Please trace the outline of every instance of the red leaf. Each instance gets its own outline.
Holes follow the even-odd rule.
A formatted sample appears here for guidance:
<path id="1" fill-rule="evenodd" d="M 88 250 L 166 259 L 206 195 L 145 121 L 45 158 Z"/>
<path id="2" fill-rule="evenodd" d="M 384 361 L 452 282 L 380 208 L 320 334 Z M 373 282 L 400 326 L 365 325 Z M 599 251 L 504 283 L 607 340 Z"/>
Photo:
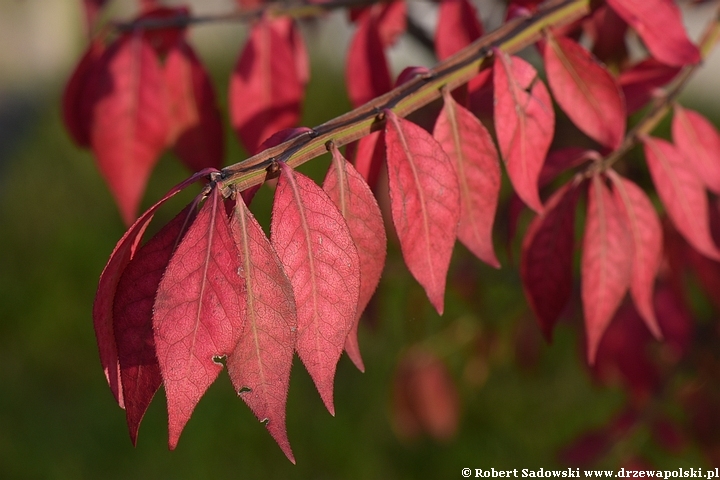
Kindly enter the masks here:
<path id="1" fill-rule="evenodd" d="M 347 56 L 346 71 L 346 82 L 351 103 L 354 107 L 358 107 L 377 97 L 391 90 L 392 82 L 389 67 L 385 55 L 376 20 L 374 16 L 368 15 L 360 21 L 351 42 Z"/>
<path id="2" fill-rule="evenodd" d="M 664 140 L 648 136 L 643 138 L 645 155 L 654 184 L 671 220 L 677 229 L 690 244 L 701 253 L 712 259 L 720 260 L 720 254 L 711 237 L 709 226 L 708 201 L 703 184 L 694 169 L 676 147 Z"/>
<path id="3" fill-rule="evenodd" d="M 120 375 L 119 364 L 114 332 L 113 303 L 119 281 L 124 270 L 135 254 L 143 233 L 152 219 L 157 209 L 170 198 L 198 179 L 206 177 L 215 170 L 207 169 L 197 173 L 174 187 L 160 200 L 139 217 L 135 222 L 126 232 L 116 245 L 100 277 L 93 307 L 93 322 L 99 349 L 101 363 L 113 395 L 121 408 L 125 408 L 124 403 Z"/>
<path id="4" fill-rule="evenodd" d="M 672 135 L 676 146 L 687 162 L 694 168 L 699 179 L 714 193 L 720 194 L 720 163 L 717 158 L 720 151 L 720 136 L 714 126 L 703 115 L 691 110 L 687 110 L 676 104 L 674 108 L 674 115 L 672 123 Z"/>
<path id="5" fill-rule="evenodd" d="M 303 97 L 303 86 L 298 74 L 294 48 L 288 37 L 281 34 L 271 20 L 261 20 L 253 26 L 249 37 L 231 77 L 229 95 L 231 121 L 234 129 L 245 147 L 250 153 L 256 153 L 260 144 L 276 131 L 295 126 L 299 119 L 301 104 Z"/>
<path id="6" fill-rule="evenodd" d="M 374 9 L 379 12 L 377 16 L 378 27 L 382 44 L 386 47 L 392 46 L 396 43 L 397 39 L 407 28 L 406 22 L 407 8 L 407 3 L 404 1 L 396 1 L 374 7 Z"/>
<path id="7" fill-rule="evenodd" d="M 264 422 L 268 430 L 290 461 L 295 462 L 286 432 L 285 411 L 290 374 L 296 338 L 297 316 L 292 287 L 272 246 L 258 223 L 242 201 L 238 201 L 236 205 L 231 230 L 239 251 L 241 275 L 245 280 L 247 299 L 245 317 L 246 327 L 237 344 L 227 360 L 228 372 L 235 389 L 259 420 Z"/>
<path id="8" fill-rule="evenodd" d="M 435 50 L 439 60 L 443 60 L 465 47 L 483 35 L 483 29 L 474 6 L 467 0 L 445 0 L 440 3 L 438 15 L 438 22 L 435 34 Z"/>
<path id="9" fill-rule="evenodd" d="M 396 43 L 397 37 L 405 31 L 407 26 L 406 21 L 407 8 L 406 1 L 393 1 L 381 4 L 372 5 L 364 8 L 355 8 L 350 10 L 351 21 L 356 22 L 362 22 L 371 17 L 376 24 L 383 47 L 389 47 Z"/>
<path id="10" fill-rule="evenodd" d="M 122 37 L 105 52 L 92 79 L 93 90 L 90 94 L 94 106 L 90 136 L 91 146 L 96 156 L 101 173 L 107 182 L 119 207 L 123 220 L 129 225 L 135 219 L 138 207 L 151 171 L 165 147 L 169 136 L 170 123 L 164 76 L 154 50 L 139 34 Z"/>
<path id="11" fill-rule="evenodd" d="M 298 316 L 297 351 L 313 380 L 326 407 L 334 416 L 333 395 L 333 383 L 337 363 L 342 353 L 345 341 L 355 319 L 360 289 L 360 266 L 358 254 L 347 226 L 340 212 L 325 192 L 309 178 L 292 170 L 286 164 L 280 163 L 281 171 L 274 202 L 271 226 L 271 241 L 278 254 L 293 287 Z"/>
<path id="12" fill-rule="evenodd" d="M 682 21 L 682 16 L 680 10 L 672 0 L 606 0 L 609 6 L 638 33 L 653 57 L 668 65 L 679 66 L 698 63 L 702 59 L 696 46 L 691 43 L 686 34 Z"/>
<path id="13" fill-rule="evenodd" d="M 152 28 L 141 31 L 143 35 L 160 56 L 165 56 L 177 44 L 184 40 L 186 33 L 186 25 L 158 28 Z M 135 21 L 154 20 L 164 20 L 168 21 L 178 19 L 187 18 L 190 13 L 187 7 L 170 8 L 158 5 L 156 0 L 144 0 L 143 13 Z"/>
<path id="14" fill-rule="evenodd" d="M 78 147 L 90 147 L 90 127 L 92 119 L 92 104 L 87 94 L 92 88 L 91 80 L 95 71 L 98 67 L 99 61 L 105 49 L 104 45 L 98 41 L 94 41 L 89 46 L 75 69 L 68 82 L 63 93 L 62 104 L 63 121 L 70 136 Z"/>
<path id="15" fill-rule="evenodd" d="M 458 392 L 446 365 L 431 351 L 412 350 L 401 359 L 393 380 L 393 421 L 396 432 L 404 437 L 412 438 L 423 432 L 440 441 L 447 441 L 455 436 L 459 425 L 460 405 Z"/>
<path id="16" fill-rule="evenodd" d="M 369 187 L 362 177 L 342 155 L 334 145 L 332 149 L 333 162 L 323 182 L 323 189 L 338 208 L 346 221 L 353 241 L 358 251 L 360 270 L 360 291 L 355 320 L 343 347 L 359 370 L 365 371 L 358 344 L 357 330 L 360 317 L 375 291 L 379 282 L 385 262 L 387 241 L 381 211 Z"/>
<path id="17" fill-rule="evenodd" d="M 612 194 L 604 183 L 604 179 L 595 174 L 589 188 L 587 212 L 581 266 L 581 289 L 588 347 L 588 360 L 590 364 L 594 363 L 599 342 L 629 287 L 633 262 L 633 243 L 625 217 L 613 200 Z"/>
<path id="18" fill-rule="evenodd" d="M 619 86 L 610 74 L 588 51 L 572 40 L 564 37 L 554 37 L 549 33 L 544 50 L 544 57 L 549 85 L 558 104 L 578 128 L 600 144 L 615 149 L 621 144 L 625 133 L 626 117 L 624 102 Z"/>
<path id="19" fill-rule="evenodd" d="M 223 127 L 212 84 L 208 75 L 190 45 L 183 41 L 176 44 L 169 52 L 166 59 L 164 71 L 167 85 L 172 122 L 173 149 L 178 156 L 191 170 L 196 171 L 208 166 L 219 168 L 222 164 L 224 153 Z"/>
<path id="20" fill-rule="evenodd" d="M 622 88 L 626 102 L 628 114 L 633 113 L 647 104 L 653 97 L 656 90 L 670 82 L 680 71 L 679 67 L 665 65 L 652 58 L 649 58 L 634 65 L 620 74 L 618 81 Z"/>
<path id="21" fill-rule="evenodd" d="M 457 176 L 453 164 L 438 142 L 424 129 L 404 119 L 399 118 L 388 109 L 385 133 L 391 212 L 405 262 L 415 278 L 424 288 L 429 299 L 440 315 L 444 309 L 444 294 L 447 274 L 460 218 L 460 195 Z"/>
<path id="22" fill-rule="evenodd" d="M 593 44 L 592 53 L 604 63 L 607 64 L 619 65 L 625 63 L 628 57 L 628 53 L 625 41 L 627 30 L 627 24 L 611 9 L 604 4 L 594 12 L 589 20 L 584 25 L 586 32 L 591 39 Z"/>
<path id="23" fill-rule="evenodd" d="M 114 329 L 121 375 L 128 428 L 132 442 L 136 445 L 139 425 L 155 393 L 162 383 L 162 378 L 157 359 L 152 327 L 153 306 L 160 281 L 177 244 L 191 221 L 192 207 L 185 209 L 169 223 L 156 235 L 138 250 L 125 269 L 118 283 L 113 307 Z"/>
<path id="24" fill-rule="evenodd" d="M 288 44 L 292 47 L 299 81 L 304 86 L 308 83 L 310 76 L 310 66 L 309 57 L 305 43 L 301 33 L 293 19 L 289 17 L 280 17 L 272 20 L 272 26 L 276 32 L 287 39 Z"/>
<path id="25" fill-rule="evenodd" d="M 511 57 L 497 49 L 494 69 L 494 120 L 499 147 L 511 181 L 517 193 L 528 206 L 537 212 L 542 212 L 542 205 L 538 191 L 538 177 L 552 140 L 554 128 L 554 113 L 549 93 L 532 66 L 518 57 Z"/>
<path id="26" fill-rule="evenodd" d="M 634 253 L 630 289 L 633 300 L 638 311 L 649 329 L 656 338 L 661 338 L 662 334 L 658 325 L 653 306 L 653 295 L 655 279 L 659 269 L 662 256 L 662 228 L 658 217 L 652 204 L 643 191 L 631 181 L 621 177 L 611 170 L 607 172 L 614 185 L 614 199 L 619 209 L 625 213 L 627 225 L 629 226 L 634 245 Z"/>
<path id="27" fill-rule="evenodd" d="M 553 328 L 569 299 L 572 292 L 572 265 L 573 261 L 575 208 L 579 189 L 570 182 L 555 192 L 546 203 L 544 213 L 534 218 L 527 230 L 522 245 L 520 271 L 524 292 L 539 323 L 546 340 L 551 341 Z"/>
<path id="28" fill-rule="evenodd" d="M 245 288 L 243 279 L 239 276 L 240 265 L 218 189 L 215 187 L 180 243 L 165 272 L 157 292 L 153 321 L 157 354 L 167 398 L 169 423 L 169 448 L 174 449 L 181 433 L 198 402 L 223 367 L 217 358 L 231 354 L 242 331 L 245 306 Z"/>
<path id="29" fill-rule="evenodd" d="M 494 251 L 492 239 L 492 230 L 494 218 L 496 212 L 501 179 L 500 165 L 497 152 L 490 134 L 478 119 L 470 111 L 457 104 L 447 90 L 443 92 L 444 107 L 439 116 L 434 131 L 434 136 L 453 162 L 460 187 L 461 209 L 458 231 L 458 239 L 481 260 L 496 268 L 500 267 Z"/>
<path id="30" fill-rule="evenodd" d="M 382 132 L 373 132 L 363 137 L 358 141 L 349 145 L 347 151 L 348 157 L 353 159 L 355 168 L 361 175 L 372 189 L 377 185 L 378 180 L 382 165 L 385 159 L 385 141 Z"/>

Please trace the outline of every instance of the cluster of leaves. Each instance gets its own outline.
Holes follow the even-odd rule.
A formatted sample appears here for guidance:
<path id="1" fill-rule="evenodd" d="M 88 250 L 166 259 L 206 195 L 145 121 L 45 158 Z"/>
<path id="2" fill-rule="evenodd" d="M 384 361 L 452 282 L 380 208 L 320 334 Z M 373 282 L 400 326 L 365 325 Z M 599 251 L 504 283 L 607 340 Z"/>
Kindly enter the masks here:
<path id="1" fill-rule="evenodd" d="M 477 54 L 481 68 L 453 91 L 443 85 L 434 93 L 443 106 L 422 126 L 398 115 L 395 108 L 404 97 L 402 86 L 394 90 L 385 52 L 406 29 L 406 3 L 397 1 L 351 10 L 356 29 L 347 56 L 347 87 L 352 104 L 376 117 L 372 130 L 346 149 L 347 161 L 338 148 L 356 138 L 325 132 L 333 160 L 322 187 L 292 168 L 280 154 L 259 165 L 269 179 L 279 176 L 268 239 L 248 207 L 259 184 L 242 190 L 245 163 L 218 171 L 224 153 L 220 115 L 208 77 L 188 42 L 183 21 L 149 28 L 152 22 L 188 18 L 187 8 L 169 9 L 145 0 L 140 16 L 107 45 L 107 35 L 96 35 L 68 84 L 64 98 L 65 122 L 76 143 L 91 148 L 130 228 L 117 245 L 101 276 L 93 313 L 101 359 L 111 389 L 126 414 L 133 443 L 144 412 L 161 384 L 167 397 L 171 449 L 196 406 L 225 363 L 236 391 L 293 461 L 285 427 L 285 404 L 293 355 L 297 353 L 310 374 L 328 410 L 333 413 L 333 378 L 342 350 L 363 370 L 357 338 L 358 320 L 377 287 L 385 260 L 386 236 L 376 196 L 389 195 L 390 214 L 407 267 L 439 314 L 443 313 L 447 273 L 456 238 L 482 261 L 499 269 L 491 235 L 500 192 L 502 163 L 515 193 L 512 224 L 524 204 L 537 213 L 523 237 L 520 268 L 524 291 L 548 341 L 572 294 L 577 204 L 586 196 L 580 272 L 588 361 L 604 365 L 598 349 L 614 316 L 625 326 L 630 304 L 620 305 L 628 292 L 643 323 L 656 338 L 673 333 L 656 312 L 663 293 L 654 287 L 664 252 L 661 221 L 647 193 L 612 166 L 636 142 L 642 143 L 650 175 L 672 226 L 700 255 L 720 261 L 720 253 L 711 236 L 706 189 L 720 195 L 720 168 L 713 157 L 720 151 L 720 135 L 701 114 L 674 105 L 671 143 L 639 128 L 626 133 L 627 115 L 647 105 L 659 89 L 700 62 L 700 50 L 686 38 L 679 9 L 671 0 L 586 2 L 517 0 L 509 3 L 508 18 L 533 19 L 575 2 L 581 15 L 545 30 L 536 45 L 542 58 L 549 90 L 533 65 L 492 43 Z M 253 25 L 231 77 L 229 115 L 236 134 L 250 153 L 275 150 L 290 155 L 319 131 L 296 127 L 309 72 L 307 54 L 295 20 L 260 15 Z M 483 27 L 469 0 L 444 0 L 439 4 L 435 46 L 437 57 L 447 66 L 482 43 Z M 195 173 L 133 222 L 148 176 L 160 153 L 170 147 Z M 200 178 L 209 180 L 199 197 L 142 246 L 142 235 L 161 203 Z M 582 133 L 577 144 L 556 148 L 555 104 Z M 630 63 L 624 42 L 633 31 L 647 48 L 647 58 Z M 432 77 L 448 70 L 413 68 L 402 73 L 395 85 Z M 539 190 L 548 185 L 555 189 L 544 202 Z M 387 174 L 387 192 L 380 191 L 379 177 Z M 582 35 L 591 40 L 590 51 L 578 42 Z"/>

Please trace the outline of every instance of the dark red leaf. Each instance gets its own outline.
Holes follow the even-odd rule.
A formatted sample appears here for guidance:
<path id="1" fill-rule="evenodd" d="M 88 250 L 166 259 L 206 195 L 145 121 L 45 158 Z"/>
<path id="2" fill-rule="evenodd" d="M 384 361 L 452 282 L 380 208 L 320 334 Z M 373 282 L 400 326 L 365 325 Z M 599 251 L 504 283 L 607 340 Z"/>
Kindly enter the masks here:
<path id="1" fill-rule="evenodd" d="M 244 278 L 247 298 L 244 320 L 246 326 L 237 344 L 227 360 L 228 372 L 235 389 L 259 420 L 264 421 L 268 430 L 291 462 L 295 463 L 286 430 L 285 413 L 291 366 L 295 347 L 297 323 L 297 313 L 291 284 L 283 269 L 279 259 L 261 227 L 241 200 L 236 205 L 231 230 L 239 252 L 241 277 Z"/>
<path id="2" fill-rule="evenodd" d="M 88 94 L 92 97 L 93 110 L 90 139 L 101 173 L 107 182 L 120 210 L 122 217 L 126 224 L 131 224 L 135 218 L 149 175 L 168 141 L 170 130 L 170 120 L 164 76 L 155 53 L 149 43 L 139 35 L 123 36 L 104 53 L 92 78 L 93 92 Z"/>
<path id="3" fill-rule="evenodd" d="M 659 339 L 662 335 L 655 314 L 653 304 L 653 295 L 655 278 L 659 269 L 662 256 L 662 228 L 654 207 L 641 188 L 629 180 L 622 178 L 613 171 L 609 171 L 608 176 L 613 182 L 615 203 L 626 216 L 626 224 L 629 226 L 634 245 L 634 253 L 630 287 L 630 291 L 637 310 L 654 336 Z"/>
<path id="4" fill-rule="evenodd" d="M 443 92 L 444 106 L 437 120 L 433 135 L 454 163 L 460 189 L 461 210 L 458 228 L 458 239 L 481 260 L 496 268 L 501 267 L 494 251 L 492 239 L 492 228 L 497 206 L 501 177 L 499 158 L 490 134 L 478 119 L 469 111 L 456 103 L 447 90 Z"/>
<path id="5" fill-rule="evenodd" d="M 697 112 L 685 109 L 677 103 L 674 108 L 674 114 L 672 124 L 672 135 L 676 146 L 687 162 L 694 168 L 699 179 L 704 183 L 707 188 L 715 193 L 720 195 L 720 162 L 717 157 L 720 153 L 720 135 L 715 127 L 703 116 Z"/>
<path id="6" fill-rule="evenodd" d="M 349 158 L 353 159 L 355 168 L 361 175 L 372 189 L 377 185 L 379 175 L 385 159 L 385 140 L 382 132 L 373 132 L 363 137 L 358 141 L 349 145 L 347 149 L 347 153 Z"/>
<path id="7" fill-rule="evenodd" d="M 181 433 L 199 400 L 222 369 L 220 358 L 231 353 L 240 338 L 245 311 L 245 282 L 239 274 L 240 264 L 218 188 L 214 188 L 171 259 L 160 283 L 155 301 L 153 324 L 157 354 L 167 398 L 169 425 L 169 447 L 174 450 Z"/>
<path id="8" fill-rule="evenodd" d="M 379 282 L 385 262 L 387 241 L 381 211 L 368 185 L 362 177 L 342 155 L 334 145 L 332 149 L 333 162 L 323 182 L 323 188 L 345 218 L 353 241 L 357 249 L 360 267 L 360 291 L 355 320 L 343 347 L 359 370 L 364 371 L 364 366 L 360 352 L 357 336 L 358 323 L 361 315 L 375 291 Z"/>
<path id="9" fill-rule="evenodd" d="M 165 56 L 174 47 L 183 40 L 186 34 L 186 26 L 171 26 L 173 27 L 151 28 L 142 31 L 143 35 L 160 56 Z M 188 7 L 181 7 L 175 8 L 160 6 L 156 0 L 144 0 L 143 14 L 139 16 L 136 21 L 153 20 L 165 20 L 169 21 L 175 19 L 188 17 L 190 13 Z"/>
<path id="10" fill-rule="evenodd" d="M 351 42 L 347 56 L 346 69 L 346 82 L 351 103 L 355 107 L 361 106 L 374 98 L 387 92 L 392 88 L 392 82 L 390 72 L 376 20 L 373 16 L 369 15 L 360 21 Z"/>
<path id="11" fill-rule="evenodd" d="M 139 217 L 135 222 L 126 232 L 115 247 L 100 277 L 93 307 L 93 322 L 99 349 L 101 363 L 111 390 L 120 407 L 125 408 L 122 390 L 116 341 L 114 331 L 113 304 L 117 289 L 118 283 L 124 270 L 135 254 L 143 233 L 152 219 L 157 209 L 169 199 L 189 185 L 215 171 L 210 168 L 197 173 L 174 187 L 160 200 Z"/>
<path id="12" fill-rule="evenodd" d="M 309 178 L 292 170 L 286 164 L 280 163 L 281 171 L 274 200 L 271 227 L 271 242 L 278 254 L 292 285 L 297 309 L 298 325 L 296 350 L 312 378 L 326 407 L 334 416 L 333 395 L 333 383 L 337 363 L 342 353 L 346 338 L 355 320 L 360 288 L 360 261 L 349 230 L 341 213 L 324 191 Z"/>
<path id="13" fill-rule="evenodd" d="M 628 54 L 625 39 L 627 28 L 627 24 L 611 9 L 604 4 L 594 12 L 592 16 L 585 24 L 585 30 L 593 43 L 592 53 L 605 64 L 622 64 L 626 61 Z"/>
<path id="14" fill-rule="evenodd" d="M 672 0 L 606 0 L 609 6 L 638 33 L 653 57 L 668 65 L 679 66 L 698 63 L 701 59 L 699 51 L 696 46 L 692 44 L 688 38 L 683 25 L 681 11 Z"/>
<path id="15" fill-rule="evenodd" d="M 604 385 L 613 386 L 619 383 L 637 400 L 646 400 L 658 386 L 661 379 L 659 368 L 645 352 L 652 341 L 652 337 L 642 319 L 630 302 L 622 304 L 615 314 L 600 342 L 597 352 L 596 361 L 592 368 L 593 376 Z"/>
<path id="16" fill-rule="evenodd" d="M 92 105 L 91 100 L 87 94 L 92 88 L 91 80 L 95 71 L 98 67 L 99 61 L 105 49 L 104 45 L 98 41 L 94 41 L 89 46 L 75 69 L 68 82 L 63 93 L 62 104 L 62 111 L 64 124 L 74 142 L 80 147 L 90 147 L 90 128 L 92 120 Z"/>
<path id="17" fill-rule="evenodd" d="M 599 342 L 629 287 L 633 264 L 633 243 L 626 217 L 613 200 L 612 194 L 606 185 L 603 177 L 595 174 L 589 187 L 587 211 L 581 265 L 581 290 L 588 348 L 588 360 L 590 364 L 594 363 Z"/>
<path id="18" fill-rule="evenodd" d="M 385 135 L 391 209 L 393 220 L 405 262 L 415 278 L 424 288 L 429 299 L 439 314 L 443 313 L 446 278 L 460 216 L 460 195 L 457 176 L 452 162 L 440 145 L 427 131 L 408 121 L 398 117 L 392 111 L 386 111 L 387 117 Z"/>
<path id="19" fill-rule="evenodd" d="M 299 77 L 294 48 L 290 39 L 277 28 L 272 20 L 261 20 L 253 26 L 249 37 L 231 77 L 229 94 L 230 114 L 232 125 L 246 149 L 251 153 L 256 153 L 260 144 L 276 131 L 295 126 L 299 119 L 303 92 L 303 85 Z"/>
<path id="20" fill-rule="evenodd" d="M 435 51 L 439 60 L 443 60 L 465 47 L 483 35 L 483 29 L 474 6 L 467 0 L 443 0 L 440 4 L 438 15 L 438 22 L 435 34 Z"/>
<path id="21" fill-rule="evenodd" d="M 701 253 L 715 260 L 720 260 L 720 254 L 710 235 L 708 209 L 708 201 L 704 186 L 693 167 L 678 150 L 675 146 L 664 140 L 648 136 L 643 138 L 645 155 L 654 184 L 671 220 L 677 229 L 690 244 Z"/>
<path id="22" fill-rule="evenodd" d="M 628 114 L 631 114 L 643 107 L 654 97 L 656 90 L 670 82 L 680 72 L 680 67 L 664 65 L 653 58 L 649 58 L 621 72 L 618 81 L 622 88 L 626 102 Z"/>
<path id="23" fill-rule="evenodd" d="M 218 168 L 223 164 L 224 148 L 223 127 L 212 83 L 205 69 L 189 44 L 183 41 L 176 44 L 168 53 L 164 69 L 171 111 L 173 149 L 180 159 L 193 171 L 199 170 L 208 166 Z"/>
<path id="24" fill-rule="evenodd" d="M 554 113 L 549 93 L 532 66 L 518 57 L 511 57 L 500 50 L 496 50 L 494 72 L 494 119 L 499 148 L 515 191 L 528 206 L 537 212 L 542 212 L 542 204 L 538 191 L 538 177 L 552 140 L 554 129 Z"/>
<path id="25" fill-rule="evenodd" d="M 572 268 L 574 248 L 574 227 L 576 202 L 579 192 L 578 187 L 568 183 L 555 192 L 546 203 L 544 213 L 534 218 L 527 230 L 522 244 L 520 271 L 524 292 L 547 340 L 551 341 L 553 329 L 572 293 Z"/>
<path id="26" fill-rule="evenodd" d="M 549 85 L 558 104 L 578 128 L 599 143 L 612 149 L 616 149 L 622 141 L 625 133 L 626 116 L 624 102 L 620 88 L 613 77 L 588 51 L 572 40 L 564 37 L 554 37 L 548 34 L 544 50 L 544 57 Z"/>
<path id="27" fill-rule="evenodd" d="M 156 235 L 140 248 L 128 264 L 119 280 L 113 306 L 114 331 L 117 347 L 128 428 L 132 442 L 136 445 L 139 425 L 155 393 L 162 383 L 162 377 L 157 359 L 152 327 L 153 306 L 160 281 L 176 246 L 192 220 L 192 206 L 185 209 L 169 223 Z"/>

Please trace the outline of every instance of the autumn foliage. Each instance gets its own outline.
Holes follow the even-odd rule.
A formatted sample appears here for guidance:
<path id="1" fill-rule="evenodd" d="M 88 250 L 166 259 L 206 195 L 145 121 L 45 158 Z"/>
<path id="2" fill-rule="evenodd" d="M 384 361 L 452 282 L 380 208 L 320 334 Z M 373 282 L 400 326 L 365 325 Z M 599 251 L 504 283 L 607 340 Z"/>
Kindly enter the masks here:
<path id="1" fill-rule="evenodd" d="M 407 29 L 405 1 L 369 4 L 348 11 L 354 28 L 346 60 L 347 93 L 356 110 L 313 129 L 298 127 L 305 87 L 311 73 L 299 22 L 291 12 L 250 1 L 238 1 L 239 12 L 252 13 L 247 38 L 230 77 L 229 105 L 219 108 L 213 86 L 188 37 L 189 10 L 141 2 L 138 18 L 110 29 L 96 26 L 97 11 L 106 2 L 85 0 L 89 31 L 94 33 L 65 90 L 63 109 L 66 128 L 77 145 L 91 150 L 129 229 L 117 244 L 100 278 L 93 314 L 102 365 L 116 401 L 125 411 L 133 443 L 146 408 L 161 385 L 167 399 L 170 448 L 174 448 L 197 403 L 225 365 L 235 390 L 272 435 L 289 459 L 294 461 L 284 422 L 291 364 L 297 353 L 331 414 L 335 368 L 344 350 L 360 370 L 364 369 L 357 333 L 360 319 L 379 283 L 386 257 L 386 226 L 391 224 L 408 271 L 423 288 L 436 312 L 443 314 L 448 271 L 457 239 L 482 262 L 499 269 L 492 229 L 499 207 L 508 210 L 506 224 L 522 233 L 518 268 L 529 306 L 548 342 L 566 311 L 579 277 L 587 360 L 601 383 L 621 378 L 634 400 L 619 420 L 562 453 L 569 462 L 598 458 L 616 438 L 641 421 L 650 421 L 664 439 L 674 427 L 666 418 L 641 419 L 635 408 L 662 385 L 662 374 L 686 353 L 691 322 L 682 298 L 682 270 L 694 270 L 705 285 L 720 286 L 720 252 L 715 242 L 720 210 L 707 193 L 720 194 L 720 133 L 703 115 L 674 103 L 675 97 L 713 43 L 714 19 L 698 47 L 686 36 L 678 6 L 670 0 L 589 0 L 509 1 L 506 25 L 486 36 L 475 6 L 467 0 L 440 0 L 434 43 L 437 67 L 408 69 L 394 82 L 385 53 Z M 414 352 L 401 362 L 396 397 L 404 428 L 446 438 L 454 433 L 454 395 L 443 366 L 430 352 Z M 140 216 L 138 210 L 149 176 L 162 152 L 170 149 L 194 174 Z M 198 180 L 206 183 L 195 200 L 145 243 L 142 236 L 161 203 Z M 251 212 L 251 201 L 259 185 L 276 178 L 269 238 Z M 223 111 L 227 111 L 233 131 L 252 158 L 224 168 Z M 297 165 L 330 151 L 333 160 L 321 186 L 295 169 Z M 646 50 L 643 58 L 628 57 L 626 38 L 638 35 Z M 653 129 L 671 109 L 671 138 L 654 136 Z M 646 345 L 664 337 L 667 355 L 646 356 Z M 632 148 L 641 147 L 645 165 L 626 165 Z M 532 44 L 541 62 L 531 62 L 516 53 Z M 685 393 L 687 404 L 708 402 L 702 390 Z M 561 115 L 574 125 L 571 135 L 558 135 Z M 500 196 L 503 169 L 512 188 L 510 199 Z M 527 226 L 520 219 L 525 205 L 535 214 Z M 331 1 L 310 4 L 327 9 L 338 7 Z M 448 414 L 434 417 L 433 408 Z"/>

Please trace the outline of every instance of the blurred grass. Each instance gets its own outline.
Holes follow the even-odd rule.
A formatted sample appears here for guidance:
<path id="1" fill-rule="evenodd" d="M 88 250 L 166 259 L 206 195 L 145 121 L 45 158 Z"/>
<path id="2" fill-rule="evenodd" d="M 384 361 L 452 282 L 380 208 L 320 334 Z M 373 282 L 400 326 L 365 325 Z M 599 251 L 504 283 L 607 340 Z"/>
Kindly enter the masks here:
<path id="1" fill-rule="evenodd" d="M 560 326 L 553 347 L 541 346 L 536 367 L 526 371 L 516 367 L 513 335 L 519 322 L 530 322 L 515 267 L 502 257 L 504 269 L 497 271 L 480 264 L 458 245 L 451 270 L 456 286 L 448 292 L 445 317 L 437 316 L 405 269 L 396 245 L 390 245 L 388 264 L 372 312 L 359 334 L 367 371 L 361 375 L 344 356 L 339 364 L 335 392 L 336 418 L 326 412 L 299 360 L 295 359 L 288 404 L 288 432 L 299 465 L 293 467 L 233 391 L 224 373 L 200 403 L 175 452 L 168 452 L 163 392 L 158 393 L 143 423 L 137 449 L 130 446 L 122 411 L 115 405 L 101 371 L 92 329 L 91 308 L 98 277 L 124 227 L 89 154 L 72 146 L 59 121 L 57 93 L 42 106 L 38 122 L 5 162 L 0 180 L 0 257 L 0 478 L 263 478 L 364 479 L 459 478 L 461 468 L 547 468 L 556 465 L 556 450 L 586 429 L 604 424 L 623 403 L 622 393 L 596 388 L 588 379 L 572 328 Z M 392 375 L 401 352 L 418 341 L 440 349 L 459 387 L 463 404 L 459 434 L 447 444 L 425 439 L 413 442 L 399 441 L 390 427 L 390 398 Z M 303 123 L 313 126 L 347 110 L 341 75 L 315 67 Z M 465 381 L 462 373 L 470 354 L 462 336 L 463 328 L 493 335 L 494 353 L 487 358 L 488 377 L 477 385 Z M 144 204 L 148 205 L 188 174 L 167 155 L 154 173 Z M 269 218 L 270 191 L 266 189 L 253 207 L 263 222 Z M 168 220 L 194 193 L 183 194 L 159 214 L 160 222 Z M 462 272 L 473 271 L 470 295 L 462 295 Z M 318 180 L 324 174 L 319 161 L 304 170 Z M 243 154 L 231 138 L 229 157 L 237 162 Z"/>

